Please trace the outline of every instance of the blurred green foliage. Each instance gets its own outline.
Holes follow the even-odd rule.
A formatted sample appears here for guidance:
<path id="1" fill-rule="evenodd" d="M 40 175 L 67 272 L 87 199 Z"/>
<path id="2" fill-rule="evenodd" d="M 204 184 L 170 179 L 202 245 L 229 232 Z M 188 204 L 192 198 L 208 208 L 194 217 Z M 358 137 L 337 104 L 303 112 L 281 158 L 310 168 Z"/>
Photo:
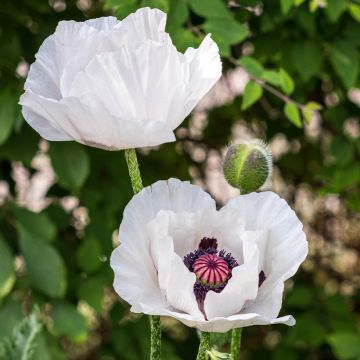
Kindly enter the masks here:
<path id="1" fill-rule="evenodd" d="M 345 130 L 349 119 L 359 120 L 359 105 L 350 100 L 349 91 L 359 86 L 360 2 L 344 0 L 240 0 L 236 1 L 208 0 L 112 0 L 101 1 L 38 0 L 2 0 L 0 7 L 0 178 L 2 188 L 9 186 L 9 193 L 0 203 L 0 339 L 10 338 L 21 326 L 23 317 L 37 304 L 41 310 L 42 330 L 36 328 L 35 360 L 87 359 L 147 359 L 149 346 L 147 318 L 131 315 L 127 306 L 112 293 L 113 276 L 109 266 L 109 257 L 113 248 L 112 238 L 121 220 L 122 210 L 132 195 L 123 152 L 107 152 L 73 143 L 53 143 L 39 146 L 40 138 L 23 120 L 17 101 L 22 92 L 25 65 L 34 61 L 34 55 L 44 39 L 54 31 L 58 21 L 65 19 L 79 20 L 113 14 L 121 19 L 141 6 L 158 7 L 168 13 L 167 29 L 178 49 L 183 52 L 189 46 L 198 46 L 205 33 L 211 32 L 220 47 L 225 72 L 239 64 L 251 77 L 243 95 L 226 104 L 209 110 L 209 120 L 201 136 L 180 136 L 177 143 L 163 145 L 160 149 L 141 153 L 140 160 L 144 184 L 171 177 L 205 179 L 205 161 L 194 160 L 189 149 L 199 145 L 207 153 L 211 150 L 219 151 L 231 138 L 232 126 L 242 118 L 255 135 L 270 141 L 280 133 L 299 150 L 289 151 L 277 160 L 276 166 L 291 190 L 303 185 L 319 197 L 334 193 L 341 201 L 344 221 L 354 218 L 360 209 L 360 139 Z M 293 313 L 299 323 L 291 329 L 281 326 L 247 328 L 243 336 L 243 358 L 284 360 L 309 359 L 360 359 L 359 315 L 360 293 L 357 287 L 347 295 L 336 290 L 330 294 L 319 274 L 325 274 L 326 281 L 341 283 L 354 280 L 331 266 L 325 266 L 314 256 L 315 266 L 296 275 L 294 290 L 289 291 L 282 313 Z M 39 154 L 48 154 L 57 179 L 47 192 L 48 203 L 40 213 L 27 210 L 14 175 L 14 166 L 22 164 L 30 177 L 39 172 L 32 159 Z M 198 342 L 196 331 L 164 318 L 164 335 L 163 358 L 168 360 L 195 359 Z M 309 223 L 307 229 L 314 229 L 332 246 L 333 235 L 323 226 L 321 217 Z M 309 136 L 305 127 L 312 126 L 314 112 L 320 111 L 317 137 Z M 74 210 L 64 210 L 64 199 L 70 200 L 75 195 L 80 205 Z M 227 336 L 213 336 L 221 351 L 228 351 Z M 357 242 L 350 244 L 358 255 L 359 239 L 357 235 Z M 0 359 L 9 359 L 5 353 L 0 351 Z M 309 236 L 310 242 L 318 240 Z"/>

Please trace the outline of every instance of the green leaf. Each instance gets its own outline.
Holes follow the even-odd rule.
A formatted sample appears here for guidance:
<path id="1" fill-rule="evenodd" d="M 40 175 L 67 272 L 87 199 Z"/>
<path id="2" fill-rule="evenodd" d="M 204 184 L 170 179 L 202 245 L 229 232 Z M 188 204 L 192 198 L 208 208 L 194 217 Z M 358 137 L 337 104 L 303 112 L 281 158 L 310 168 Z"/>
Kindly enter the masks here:
<path id="1" fill-rule="evenodd" d="M 303 2 L 304 4 L 305 0 L 294 0 L 294 4 L 297 8 L 298 7 L 302 5 Z"/>
<path id="2" fill-rule="evenodd" d="M 265 70 L 262 74 L 261 79 L 273 85 L 278 86 L 280 85 L 280 77 L 278 72 L 277 71 L 269 70 Z"/>
<path id="3" fill-rule="evenodd" d="M 0 299 L 6 296 L 11 290 L 15 281 L 14 262 L 13 255 L 1 234 L 0 235 L 0 292 Z"/>
<path id="4" fill-rule="evenodd" d="M 289 74 L 283 69 L 281 68 L 279 71 L 279 76 L 281 89 L 287 94 L 289 95 L 294 91 L 295 87 L 294 81 L 293 80 Z"/>
<path id="5" fill-rule="evenodd" d="M 15 111 L 14 98 L 9 90 L 2 90 L 0 93 L 0 145 L 4 143 L 7 139 L 11 133 L 15 120 Z"/>
<path id="6" fill-rule="evenodd" d="M 168 0 L 143 0 L 143 6 L 145 7 L 156 8 L 161 10 L 165 12 L 168 12 L 169 10 L 169 4 Z"/>
<path id="7" fill-rule="evenodd" d="M 325 342 L 327 334 L 326 329 L 323 323 L 317 319 L 316 315 L 308 312 L 306 312 L 305 315 L 301 315 L 297 316 L 297 321 L 296 325 L 291 329 L 287 340 L 291 343 L 295 342 L 302 341 L 314 348 L 319 346 Z"/>
<path id="8" fill-rule="evenodd" d="M 322 106 L 319 104 L 315 102 L 308 102 L 305 106 L 301 111 L 306 123 L 309 124 L 310 124 L 314 111 L 317 111 L 322 109 Z"/>
<path id="9" fill-rule="evenodd" d="M 216 19 L 222 18 L 223 19 L 232 19 L 231 15 L 229 11 L 222 0 L 190 0 L 190 7 L 196 14 L 201 16 L 205 18 L 211 19 L 215 18 Z"/>
<path id="10" fill-rule="evenodd" d="M 323 63 L 323 54 L 318 44 L 309 40 L 303 42 L 294 44 L 291 51 L 292 58 L 292 62 L 295 69 L 299 72 L 300 76 L 305 80 L 303 81 L 308 81 L 311 77 L 316 75 L 319 76 Z"/>
<path id="11" fill-rule="evenodd" d="M 38 150 L 39 136 L 30 126 L 26 125 L 27 126 L 23 126 L 20 133 L 13 133 L 11 137 L 11 141 L 8 141 L 4 144 L 0 146 L 0 157 L 12 161 L 18 161 L 20 158 L 24 165 L 31 166 L 31 162 L 35 154 Z"/>
<path id="12" fill-rule="evenodd" d="M 46 213 L 37 213 L 31 212 L 25 209 L 19 208 L 14 208 L 13 213 L 16 220 L 31 236 L 35 237 L 45 242 L 51 242 L 55 238 L 57 231 L 56 225 L 52 222 Z"/>
<path id="13" fill-rule="evenodd" d="M 316 102 L 312 101 L 309 102 L 305 104 L 306 107 L 311 110 L 316 111 L 322 110 L 322 105 Z"/>
<path id="14" fill-rule="evenodd" d="M 286 302 L 287 306 L 297 307 L 300 308 L 305 309 L 309 306 L 310 306 L 314 299 L 313 291 L 309 288 L 304 286 L 299 286 L 294 289 L 287 297 Z"/>
<path id="15" fill-rule="evenodd" d="M 37 360 L 35 357 L 35 351 L 37 347 L 37 336 L 40 332 L 42 328 L 42 325 L 39 319 L 38 309 L 28 317 L 24 319 L 14 328 L 12 336 L 8 339 L 4 340 L 3 345 L 6 360 Z"/>
<path id="16" fill-rule="evenodd" d="M 19 224 L 17 225 L 20 242 L 20 247 L 25 260 L 27 271 L 32 281 L 34 287 L 51 297 L 56 298 L 64 296 L 66 288 L 66 274 L 64 262 L 57 250 L 53 247 L 37 237 L 35 237 Z"/>
<path id="17" fill-rule="evenodd" d="M 359 212 L 360 213 L 360 193 L 354 194 L 350 193 L 352 194 L 348 194 L 346 200 L 350 207 L 357 212 Z"/>
<path id="18" fill-rule="evenodd" d="M 200 44 L 201 38 L 198 37 L 193 34 L 190 30 L 182 28 L 177 28 L 171 32 L 172 41 L 176 46 L 177 50 L 180 51 L 185 52 L 188 47 L 196 47 Z"/>
<path id="19" fill-rule="evenodd" d="M 335 168 L 330 180 L 331 187 L 331 191 L 335 192 L 339 192 L 352 187 L 359 183 L 360 179 L 360 166 L 357 165 L 357 163 L 353 163 L 345 167 Z"/>
<path id="20" fill-rule="evenodd" d="M 349 6 L 349 11 L 352 17 L 358 22 L 360 22 L 360 5 L 353 3 L 352 2 Z"/>
<path id="21" fill-rule="evenodd" d="M 120 19 L 122 19 L 129 15 L 131 13 L 136 11 L 137 9 L 137 0 L 106 0 L 104 5 L 104 9 L 107 10 L 112 10 L 114 11 L 116 16 Z"/>
<path id="22" fill-rule="evenodd" d="M 264 69 L 261 63 L 255 59 L 249 56 L 244 56 L 239 60 L 239 64 L 251 75 L 257 77 L 261 77 L 264 71 Z"/>
<path id="23" fill-rule="evenodd" d="M 78 292 L 79 299 L 83 300 L 90 306 L 98 313 L 101 313 L 103 309 L 104 291 L 105 283 L 99 278 L 89 278 L 83 281 L 82 281 L 79 287 Z"/>
<path id="24" fill-rule="evenodd" d="M 344 11 L 345 11 L 347 7 L 347 3 L 346 0 L 332 0 L 328 2 L 327 1 L 326 12 L 328 17 L 331 22 L 336 22 Z"/>
<path id="25" fill-rule="evenodd" d="M 89 273 L 94 271 L 98 269 L 102 264 L 100 258 L 102 254 L 102 250 L 99 243 L 96 238 L 92 237 L 87 237 L 83 239 L 83 240 L 76 254 L 78 266 L 84 271 Z"/>
<path id="26" fill-rule="evenodd" d="M 232 18 L 228 19 L 219 19 L 211 19 L 207 20 L 203 26 L 204 30 L 209 33 L 212 33 L 214 38 L 218 43 L 231 45 L 240 43 L 244 40 L 249 36 L 249 32 L 248 28 L 244 25 L 239 23 Z"/>
<path id="27" fill-rule="evenodd" d="M 353 157 L 353 152 L 351 144 L 347 140 L 346 138 L 338 136 L 333 138 L 330 147 L 330 152 L 332 156 L 336 159 L 336 163 L 340 166 L 346 165 L 350 163 L 352 161 Z"/>
<path id="28" fill-rule="evenodd" d="M 360 338 L 359 334 L 351 332 L 340 332 L 332 334 L 328 338 L 328 342 L 331 346 L 334 352 L 339 359 L 353 359 L 360 356 Z"/>
<path id="29" fill-rule="evenodd" d="M 54 331 L 57 336 L 67 336 L 73 341 L 78 343 L 85 341 L 88 335 L 88 329 L 86 319 L 79 313 L 74 305 L 70 303 L 62 301 L 57 301 L 52 304 L 51 314 L 53 322 L 53 327 Z"/>
<path id="30" fill-rule="evenodd" d="M 0 339 L 4 337 L 10 337 L 12 333 L 13 329 L 19 322 L 23 317 L 22 310 L 22 306 L 20 302 L 16 302 L 11 300 L 6 302 L 0 309 Z"/>
<path id="31" fill-rule="evenodd" d="M 286 116 L 293 124 L 299 128 L 302 128 L 302 123 L 300 114 L 299 110 L 295 104 L 288 102 L 287 102 L 284 107 L 284 112 Z"/>
<path id="32" fill-rule="evenodd" d="M 355 85 L 358 78 L 359 72 L 359 63 L 358 52 L 356 46 L 352 42 L 341 40 L 336 41 L 331 50 L 331 61 L 336 73 L 341 79 L 346 88 L 349 88 Z"/>
<path id="33" fill-rule="evenodd" d="M 246 86 L 244 91 L 242 104 L 241 109 L 244 110 L 248 108 L 260 99 L 262 95 L 263 91 L 262 87 L 260 85 L 253 81 L 249 81 Z"/>
<path id="34" fill-rule="evenodd" d="M 167 25 L 167 29 L 170 33 L 181 27 L 185 22 L 188 18 L 189 14 L 189 11 L 187 3 L 185 0 L 170 0 L 170 10 L 168 16 Z"/>
<path id="35" fill-rule="evenodd" d="M 284 15 L 285 15 L 289 12 L 292 7 L 294 3 L 294 1 L 292 0 L 280 0 L 281 10 Z"/>
<path id="36" fill-rule="evenodd" d="M 63 187 L 70 190 L 80 188 L 86 180 L 90 171 L 90 165 L 88 155 L 84 147 L 78 143 L 72 142 L 52 142 L 51 144 L 49 153 L 54 170 L 59 179 L 58 180 L 59 184 Z"/>
<path id="37" fill-rule="evenodd" d="M 312 117 L 313 113 L 313 111 L 309 109 L 305 108 L 304 108 L 300 110 L 302 111 L 301 112 L 304 119 L 306 123 L 306 124 L 310 124 L 311 122 Z"/>

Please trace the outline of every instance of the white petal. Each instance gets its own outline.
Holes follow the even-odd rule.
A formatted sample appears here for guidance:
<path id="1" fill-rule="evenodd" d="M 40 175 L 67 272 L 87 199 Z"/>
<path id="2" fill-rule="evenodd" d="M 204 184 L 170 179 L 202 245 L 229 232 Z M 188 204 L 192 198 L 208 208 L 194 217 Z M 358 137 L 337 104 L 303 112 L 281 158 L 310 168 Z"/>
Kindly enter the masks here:
<path id="1" fill-rule="evenodd" d="M 117 46 L 116 41 L 120 40 L 122 44 L 134 44 L 143 42 L 147 40 L 152 40 L 161 43 L 171 43 L 169 36 L 165 33 L 166 19 L 166 14 L 159 9 L 141 8 L 134 13 L 128 16 L 116 26 L 117 33 L 116 31 L 113 38 L 115 48 Z"/>
<path id="2" fill-rule="evenodd" d="M 186 72 L 188 77 L 187 82 L 187 88 L 186 97 L 182 106 L 182 113 L 178 118 L 174 117 L 170 120 L 172 128 L 176 128 L 182 121 L 193 109 L 201 99 L 213 86 L 217 82 L 221 76 L 222 70 L 222 66 L 219 53 L 219 50 L 215 42 L 211 39 L 210 35 L 207 35 L 198 49 L 189 48 L 184 55 L 184 62 L 187 68 Z M 174 104 L 175 108 L 178 104 Z"/>
<path id="3" fill-rule="evenodd" d="M 32 111 L 29 107 L 23 105 L 22 111 L 24 118 L 29 124 L 33 128 L 45 139 L 51 141 L 68 141 L 73 139 L 68 135 L 60 128 L 54 123 L 52 123 L 45 118 Z M 22 96 L 20 99 L 20 104 L 22 104 Z"/>
<path id="4" fill-rule="evenodd" d="M 184 54 L 189 65 L 190 69 L 190 88 L 194 93 L 198 93 L 199 99 L 201 99 L 221 76 L 222 65 L 217 44 L 211 38 L 209 33 L 204 39 L 198 49 L 189 48 Z"/>
<path id="5" fill-rule="evenodd" d="M 243 311 L 245 313 L 256 313 L 262 316 L 270 318 L 276 318 L 280 311 L 282 304 L 284 285 L 284 281 L 278 281 L 275 283 L 271 284 L 265 281 L 259 289 L 258 296 L 255 301 L 251 302 Z"/>
<path id="6" fill-rule="evenodd" d="M 132 311 L 163 315 L 168 313 L 170 306 L 161 291 L 156 269 L 150 251 L 150 241 L 147 224 L 152 221 L 161 210 L 170 210 L 176 212 L 186 211 L 193 212 L 209 207 L 215 207 L 215 202 L 210 196 L 198 187 L 186 182 L 182 182 L 176 179 L 171 179 L 167 181 L 160 181 L 144 189 L 131 200 L 124 211 L 124 217 L 120 227 L 119 237 L 122 244 L 111 255 L 111 265 L 115 274 L 114 287 L 118 294 L 132 305 Z M 178 277 L 179 272 L 175 272 L 172 276 Z M 170 287 L 169 292 L 173 294 L 174 289 Z M 174 260 L 178 266 L 180 261 Z"/>
<path id="7" fill-rule="evenodd" d="M 266 230 L 267 236 L 266 246 L 263 238 L 253 239 L 266 255 L 260 260 L 264 262 L 261 268 L 265 273 L 266 279 L 259 289 L 258 295 L 254 302 L 247 305 L 246 312 L 256 312 L 261 315 L 271 318 L 275 318 L 279 313 L 282 301 L 283 286 L 283 282 L 294 275 L 300 265 L 304 260 L 307 254 L 308 246 L 305 235 L 302 229 L 302 225 L 294 212 L 283 199 L 271 192 L 266 192 L 262 193 L 254 193 L 240 196 L 230 201 L 226 207 L 236 208 L 245 221 L 245 228 L 251 231 Z"/>
<path id="8" fill-rule="evenodd" d="M 169 316 L 173 317 L 190 327 L 194 327 L 202 331 L 223 333 L 235 328 L 239 328 L 257 325 L 284 324 L 290 326 L 295 325 L 295 319 L 291 316 L 284 316 L 279 318 L 273 319 L 264 317 L 260 315 L 253 313 L 242 314 L 234 315 L 227 317 L 220 317 L 207 321 L 200 321 L 193 318 L 190 315 L 177 312 L 172 309 L 164 310 L 160 315 Z"/>
<path id="9" fill-rule="evenodd" d="M 144 249 L 136 249 L 132 246 L 122 244 L 112 252 L 110 263 L 115 275 L 114 282 L 114 290 L 126 301 L 132 305 L 132 312 L 142 312 L 148 314 L 155 314 L 160 313 L 169 306 L 164 296 L 162 295 L 158 284 L 156 271 L 151 260 L 148 256 L 144 256 Z"/>
<path id="10" fill-rule="evenodd" d="M 35 56 L 36 60 L 30 67 L 28 75 L 24 86 L 25 90 L 29 89 L 42 96 L 57 100 L 61 98 L 61 95 L 59 85 L 60 73 L 56 61 L 56 48 L 54 35 L 50 35 L 43 43 L 39 49 L 38 53 Z"/>
<path id="11" fill-rule="evenodd" d="M 177 55 L 176 49 L 171 45 L 160 45 L 151 41 L 148 41 L 137 46 L 124 46 L 116 52 L 106 52 L 96 56 L 82 72 L 78 73 L 72 83 L 69 95 L 77 97 L 91 92 L 98 98 L 103 99 L 105 105 L 111 114 L 130 122 L 134 121 L 153 122 L 159 121 L 168 124 L 168 114 L 173 110 L 170 106 L 184 91 L 184 80 L 182 74 L 183 70 Z"/>
<path id="12" fill-rule="evenodd" d="M 98 54 L 113 49 L 107 39 L 107 35 L 104 31 L 100 31 L 96 28 L 80 22 L 70 21 L 60 21 L 54 35 L 56 43 L 56 59 L 60 77 L 60 86 L 62 97 L 66 97 L 69 96 L 71 85 L 74 78 L 77 73 L 85 68 L 91 59 Z"/>
<path id="13" fill-rule="evenodd" d="M 224 209 L 217 211 L 214 207 L 210 207 L 199 210 L 195 213 L 186 211 L 176 213 L 171 211 L 166 211 L 167 221 L 166 234 L 173 239 L 175 252 L 182 258 L 186 255 L 198 248 L 201 240 L 205 237 L 215 237 L 218 241 L 218 250 L 224 249 L 231 254 L 237 259 L 239 263 L 243 263 L 243 245 L 241 235 L 243 232 L 243 226 L 241 220 L 233 209 Z"/>
<path id="14" fill-rule="evenodd" d="M 52 128 L 57 129 L 70 138 L 84 144 L 109 150 L 115 150 L 127 148 L 158 145 L 162 143 L 175 140 L 173 133 L 166 125 L 159 122 L 148 123 L 134 122 L 130 122 L 119 119 L 109 113 L 107 109 L 98 100 L 89 94 L 80 98 L 66 98 L 59 101 L 54 101 L 37 95 L 28 90 L 22 95 L 20 103 L 42 118 L 47 119 Z M 51 140 L 58 140 L 53 131 L 48 129 L 41 124 L 32 122 L 35 129 L 45 138 Z M 32 119 L 26 119 L 30 123 Z"/>
<path id="15" fill-rule="evenodd" d="M 218 293 L 211 291 L 207 293 L 205 300 L 205 312 L 209 320 L 219 317 L 226 317 L 238 313 L 243 307 L 246 301 L 255 299 L 258 291 L 258 267 L 259 253 L 257 245 L 246 240 L 243 243 L 243 252 L 244 262 L 242 265 L 235 267 L 232 271 L 232 277 L 222 292 Z"/>
<path id="16" fill-rule="evenodd" d="M 201 319 L 202 316 L 199 310 L 193 290 L 193 287 L 196 280 L 195 274 L 190 272 L 184 264 L 182 259 L 175 253 L 173 239 L 168 235 L 169 231 L 169 224 L 170 218 L 173 214 L 162 210 L 147 226 L 147 232 L 150 239 L 150 252 L 158 275 L 159 285 L 162 293 L 165 297 L 170 305 L 176 309 L 185 312 Z"/>
<path id="17" fill-rule="evenodd" d="M 116 17 L 110 16 L 108 17 L 103 17 L 92 19 L 85 21 L 85 24 L 89 26 L 93 27 L 100 31 L 108 31 L 113 30 L 113 28 L 120 24 L 120 20 L 119 22 Z"/>
<path id="18" fill-rule="evenodd" d="M 268 243 L 266 247 L 266 262 L 263 269 L 267 277 L 272 274 L 285 280 L 292 276 L 296 271 L 307 255 L 308 247 L 302 224 L 288 204 L 276 194 L 271 192 L 265 192 L 261 193 L 253 193 L 237 197 L 229 202 L 226 206 L 227 207 L 239 210 L 239 215 L 245 220 L 245 229 L 253 231 L 262 231 L 266 230 L 268 234 Z"/>

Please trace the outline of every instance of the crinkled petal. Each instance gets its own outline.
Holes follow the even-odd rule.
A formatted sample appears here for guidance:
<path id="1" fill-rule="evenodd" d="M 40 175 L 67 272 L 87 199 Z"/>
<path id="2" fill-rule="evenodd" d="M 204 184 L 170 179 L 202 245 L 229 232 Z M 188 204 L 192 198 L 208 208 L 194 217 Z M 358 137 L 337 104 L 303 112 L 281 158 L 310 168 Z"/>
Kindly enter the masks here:
<path id="1" fill-rule="evenodd" d="M 113 251 L 110 262 L 115 274 L 114 288 L 120 296 L 132 305 L 132 312 L 143 312 L 147 314 L 164 314 L 172 307 L 166 300 L 164 294 L 161 290 L 154 262 L 150 249 L 150 239 L 147 226 L 161 210 L 167 210 L 175 212 L 196 212 L 206 208 L 215 208 L 215 202 L 209 195 L 198 187 L 186 182 L 182 182 L 176 179 L 170 179 L 166 181 L 159 181 L 151 186 L 145 188 L 132 199 L 124 210 L 124 215 L 119 234 L 121 245 Z M 175 272 L 169 279 L 176 278 L 182 272 Z M 180 266 L 179 261 L 175 259 L 173 265 Z M 169 293 L 173 294 L 175 288 L 170 288 Z"/>
<path id="2" fill-rule="evenodd" d="M 255 313 L 238 314 L 227 317 L 220 317 L 209 320 L 209 321 L 194 319 L 191 315 L 177 311 L 171 308 L 167 308 L 159 311 L 153 311 L 147 314 L 152 315 L 169 316 L 178 320 L 188 326 L 196 328 L 202 331 L 222 333 L 226 332 L 232 329 L 258 325 L 263 325 L 282 324 L 292 326 L 296 323 L 294 318 L 290 315 L 277 318 L 268 318 Z"/>
<path id="3" fill-rule="evenodd" d="M 263 263 L 260 268 L 265 272 L 266 279 L 259 289 L 257 298 L 251 303 L 246 305 L 246 311 L 252 312 L 256 312 L 262 315 L 274 318 L 278 315 L 281 307 L 284 281 L 293 276 L 306 257 L 308 250 L 308 246 L 302 224 L 288 204 L 276 194 L 271 192 L 264 192 L 262 193 L 253 193 L 246 195 L 242 195 L 230 201 L 226 206 L 238 210 L 240 215 L 245 221 L 245 228 L 250 231 L 262 230 L 267 232 L 266 244 L 261 236 L 254 240 L 262 250 L 264 254 L 261 260 Z"/>
<path id="4" fill-rule="evenodd" d="M 169 108 L 173 101 L 184 92 L 183 70 L 177 55 L 176 49 L 171 45 L 160 45 L 151 41 L 130 47 L 125 46 L 116 52 L 107 52 L 97 55 L 89 64 L 84 71 L 78 73 L 72 83 L 69 96 L 79 97 L 90 92 L 96 97 L 103 99 L 105 105 L 109 112 L 118 117 L 128 121 L 159 122 L 167 123 L 168 114 L 173 110 Z"/>
<path id="5" fill-rule="evenodd" d="M 90 95 L 77 98 L 71 97 L 56 101 L 39 96 L 27 90 L 22 96 L 19 103 L 25 108 L 29 109 L 38 116 L 38 121 L 33 121 L 33 118 L 25 118 L 41 136 L 49 140 L 61 140 L 59 135 L 65 135 L 78 142 L 88 145 L 108 150 L 116 150 L 135 147 L 153 146 L 172 141 L 175 139 L 173 132 L 165 124 L 158 121 L 150 123 L 132 122 L 120 119 L 110 114 L 103 104 L 96 98 Z M 45 126 L 41 119 L 47 119 L 50 126 Z M 54 134 L 54 129 L 58 129 L 62 134 Z"/>
<path id="6" fill-rule="evenodd" d="M 187 269 L 182 260 L 174 251 L 174 245 L 172 237 L 168 235 L 170 218 L 173 213 L 164 211 L 160 211 L 154 220 L 147 224 L 147 229 L 148 235 L 150 239 L 150 252 L 157 272 L 159 284 L 162 293 L 172 307 L 185 312 L 201 319 L 202 316 L 199 310 L 193 290 L 193 286 L 196 280 L 196 276 Z"/>
<path id="7" fill-rule="evenodd" d="M 89 26 L 93 27 L 99 31 L 102 31 L 107 32 L 114 29 L 114 27 L 118 26 L 120 23 L 120 21 L 116 19 L 118 18 L 111 16 L 107 16 L 109 17 L 103 17 L 92 19 L 85 21 L 85 24 Z"/>
<path id="8" fill-rule="evenodd" d="M 231 278 L 223 290 L 219 293 L 211 291 L 207 293 L 204 304 L 205 312 L 209 320 L 219 317 L 227 317 L 240 312 L 246 301 L 255 299 L 258 291 L 258 273 L 257 269 L 259 257 L 259 253 L 257 245 L 249 242 L 245 240 L 243 243 L 243 251 L 244 263 L 236 267 L 232 271 L 232 276 Z"/>
<path id="9" fill-rule="evenodd" d="M 40 47 L 39 50 L 35 56 L 36 60 L 30 67 L 26 81 L 24 86 L 25 90 L 31 90 L 39 95 L 57 100 L 61 99 L 61 95 L 59 87 L 60 71 L 56 61 L 56 47 L 54 35 L 50 35 L 43 43 Z"/>
<path id="10" fill-rule="evenodd" d="M 151 9 L 146 7 L 138 9 L 135 13 L 129 15 L 116 26 L 116 30 L 113 37 L 112 35 L 113 46 L 117 48 L 119 40 L 123 44 L 135 44 L 149 40 L 155 41 L 159 43 L 171 43 L 171 40 L 165 31 L 166 21 L 166 14 L 158 9 Z"/>
<path id="11" fill-rule="evenodd" d="M 195 327 L 201 331 L 223 333 L 235 328 L 239 328 L 257 325 L 286 324 L 285 325 L 291 326 L 295 325 L 295 320 L 291 315 L 273 319 L 264 317 L 258 314 L 252 313 L 234 315 L 227 317 L 223 317 L 215 318 L 211 320 L 207 321 L 198 321 L 185 314 L 171 312 L 170 315 L 168 312 L 167 316 L 172 316 L 180 321 L 186 325 L 190 327 Z"/>
<path id="12" fill-rule="evenodd" d="M 221 77 L 222 69 L 222 64 L 220 58 L 218 46 L 216 44 L 212 39 L 210 35 L 207 35 L 198 49 L 189 48 L 184 55 L 183 60 L 186 65 L 187 84 L 186 95 L 183 101 L 181 117 L 173 117 L 170 119 L 172 128 L 176 128 L 193 109 L 196 105 Z M 175 104 L 171 107 L 177 109 L 177 104 Z"/>
<path id="13" fill-rule="evenodd" d="M 25 119 L 33 129 L 34 129 L 45 139 L 51 141 L 67 141 L 74 140 L 70 136 L 63 131 L 60 127 L 58 127 L 56 123 L 52 123 L 42 116 L 33 111 L 29 107 L 23 106 L 22 109 L 22 113 Z M 22 100 L 19 101 L 22 103 Z"/>

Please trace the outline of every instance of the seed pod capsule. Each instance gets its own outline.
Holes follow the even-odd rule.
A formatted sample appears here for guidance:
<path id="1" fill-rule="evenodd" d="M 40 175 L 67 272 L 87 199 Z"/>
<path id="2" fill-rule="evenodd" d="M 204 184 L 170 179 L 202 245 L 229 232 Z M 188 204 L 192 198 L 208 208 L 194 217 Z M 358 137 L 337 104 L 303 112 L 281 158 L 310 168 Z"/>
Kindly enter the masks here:
<path id="1" fill-rule="evenodd" d="M 228 183 L 232 186 L 240 189 L 242 195 L 258 190 L 266 181 L 271 176 L 272 170 L 272 156 L 270 151 L 264 142 L 260 140 L 253 140 L 230 146 L 224 159 L 223 168 L 224 175 Z"/>

